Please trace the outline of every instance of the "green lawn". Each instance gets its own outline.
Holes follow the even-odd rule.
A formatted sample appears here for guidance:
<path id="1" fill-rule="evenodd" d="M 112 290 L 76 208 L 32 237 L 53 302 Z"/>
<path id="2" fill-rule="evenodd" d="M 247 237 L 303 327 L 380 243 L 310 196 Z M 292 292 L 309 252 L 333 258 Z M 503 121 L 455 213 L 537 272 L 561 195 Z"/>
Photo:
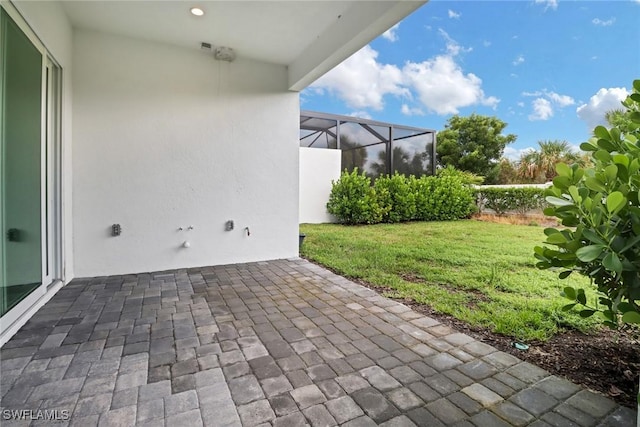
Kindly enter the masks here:
<path id="1" fill-rule="evenodd" d="M 452 222 L 424 222 L 362 226 L 347 226 L 331 224 L 301 225 L 301 232 L 307 235 L 301 253 L 305 257 L 330 268 L 347 277 L 360 279 L 372 284 L 392 288 L 386 295 L 401 298 L 408 298 L 471 324 L 487 327 L 495 332 L 526 341 L 548 339 L 563 328 L 573 328 L 583 331 L 593 330 L 599 323 L 598 318 L 583 319 L 575 312 L 561 312 L 560 307 L 569 302 L 559 295 L 564 286 L 589 288 L 589 281 L 575 274 L 564 280 L 558 279 L 556 272 L 536 270 L 533 248 L 544 240 L 543 228 L 535 226 L 522 226 L 465 220 Z M 588 292 L 590 299 L 594 299 L 594 292 Z"/>

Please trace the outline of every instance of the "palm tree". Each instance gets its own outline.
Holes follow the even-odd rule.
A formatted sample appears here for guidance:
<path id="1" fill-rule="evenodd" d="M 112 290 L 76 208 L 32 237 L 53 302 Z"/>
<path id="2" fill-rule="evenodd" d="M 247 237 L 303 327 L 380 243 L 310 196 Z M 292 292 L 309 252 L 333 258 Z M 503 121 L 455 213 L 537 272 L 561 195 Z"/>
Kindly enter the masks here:
<path id="1" fill-rule="evenodd" d="M 537 142 L 540 150 L 535 150 L 524 153 L 519 161 L 518 174 L 520 177 L 533 182 L 547 182 L 552 180 L 557 174 L 555 168 L 556 164 L 561 162 L 571 164 L 582 161 L 581 157 L 578 153 L 574 152 L 571 146 L 567 141 L 551 140 Z"/>

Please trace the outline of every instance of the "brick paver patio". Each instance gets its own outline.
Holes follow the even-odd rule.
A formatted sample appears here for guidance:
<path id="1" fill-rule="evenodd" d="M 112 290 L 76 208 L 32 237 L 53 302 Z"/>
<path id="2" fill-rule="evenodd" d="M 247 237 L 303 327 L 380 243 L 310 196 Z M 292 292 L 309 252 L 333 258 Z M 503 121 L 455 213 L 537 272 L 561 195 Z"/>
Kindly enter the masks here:
<path id="1" fill-rule="evenodd" d="M 636 411 L 617 406 L 614 402 L 458 332 L 403 305 L 301 259 L 296 259 L 145 274 L 72 280 L 1 349 L 2 425 L 143 426 L 304 426 L 414 426 L 577 426 L 635 426 Z M 65 418 L 68 413 L 70 420 L 7 420 L 16 416 Z"/>

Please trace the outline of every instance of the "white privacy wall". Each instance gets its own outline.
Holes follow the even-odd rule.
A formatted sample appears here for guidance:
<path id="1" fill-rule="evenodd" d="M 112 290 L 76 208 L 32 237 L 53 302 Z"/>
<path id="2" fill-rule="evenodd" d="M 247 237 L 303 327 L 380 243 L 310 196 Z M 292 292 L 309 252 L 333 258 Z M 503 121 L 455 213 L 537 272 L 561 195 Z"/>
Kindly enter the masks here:
<path id="1" fill-rule="evenodd" d="M 76 29 L 74 40 L 73 198 L 75 270 L 76 276 L 119 274 L 262 260 L 296 256 L 298 252 L 298 138 L 299 107 L 298 94 L 287 90 L 287 72 L 285 67 L 239 59 L 232 63 L 217 61 L 204 52 Z M 122 235 L 112 238 L 110 230 L 113 223 L 122 224 Z M 234 220 L 235 230 L 225 231 L 226 220 Z M 189 248 L 182 247 L 185 240 L 191 244 Z M 177 230 L 193 226 L 193 230 Z M 244 231 L 249 226 L 250 236 Z"/>
<path id="2" fill-rule="evenodd" d="M 341 168 L 341 150 L 302 147 L 300 149 L 300 171 L 299 175 L 300 189 L 300 208 L 299 219 L 300 223 L 322 223 L 335 222 L 335 218 L 327 212 L 326 207 L 331 192 L 332 184 L 332 180 L 336 181 L 340 178 Z"/>

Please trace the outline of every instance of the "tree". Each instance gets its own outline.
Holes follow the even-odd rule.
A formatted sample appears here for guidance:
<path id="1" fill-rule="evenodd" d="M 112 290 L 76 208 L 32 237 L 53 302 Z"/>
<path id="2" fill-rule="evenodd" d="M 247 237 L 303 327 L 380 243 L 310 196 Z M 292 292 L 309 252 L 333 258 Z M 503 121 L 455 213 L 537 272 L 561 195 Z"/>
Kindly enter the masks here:
<path id="1" fill-rule="evenodd" d="M 347 135 L 341 135 L 341 148 L 342 164 L 347 171 L 351 172 L 357 169 L 364 171 L 368 155 L 366 148 L 360 146 L 358 142 L 354 141 Z"/>
<path id="2" fill-rule="evenodd" d="M 449 119 L 444 130 L 437 134 L 437 152 L 440 165 L 449 166 L 483 176 L 488 184 L 495 183 L 499 172 L 499 161 L 507 144 L 513 143 L 518 138 L 514 134 L 503 135 L 502 132 L 508 124 L 497 118 L 473 114 L 467 117 L 454 116 Z"/>
<path id="3" fill-rule="evenodd" d="M 625 109 L 613 109 L 615 110 L 610 110 L 605 113 L 605 118 L 610 128 L 611 127 L 617 127 L 623 132 L 632 124 Z"/>
<path id="4" fill-rule="evenodd" d="M 408 176 L 413 175 L 417 177 L 431 173 L 430 160 L 430 154 L 431 150 L 429 143 L 424 152 L 417 152 L 413 155 L 398 145 L 393 148 L 393 157 L 391 174 L 396 173 Z M 371 172 L 374 177 L 382 176 L 387 174 L 387 151 L 378 151 L 378 161 L 370 164 L 370 168 Z"/>
<path id="5" fill-rule="evenodd" d="M 520 178 L 527 181 L 544 183 L 552 180 L 557 175 L 555 165 L 561 162 L 571 164 L 581 162 L 581 156 L 572 150 L 571 146 L 567 141 L 550 140 L 548 141 L 538 141 L 540 149 L 523 153 L 520 159 L 517 172 Z"/>
<path id="6" fill-rule="evenodd" d="M 521 182 L 518 175 L 517 170 L 517 165 L 512 161 L 506 158 L 501 158 L 499 164 L 499 172 L 497 176 L 496 183 L 499 184 L 516 184 Z"/>

